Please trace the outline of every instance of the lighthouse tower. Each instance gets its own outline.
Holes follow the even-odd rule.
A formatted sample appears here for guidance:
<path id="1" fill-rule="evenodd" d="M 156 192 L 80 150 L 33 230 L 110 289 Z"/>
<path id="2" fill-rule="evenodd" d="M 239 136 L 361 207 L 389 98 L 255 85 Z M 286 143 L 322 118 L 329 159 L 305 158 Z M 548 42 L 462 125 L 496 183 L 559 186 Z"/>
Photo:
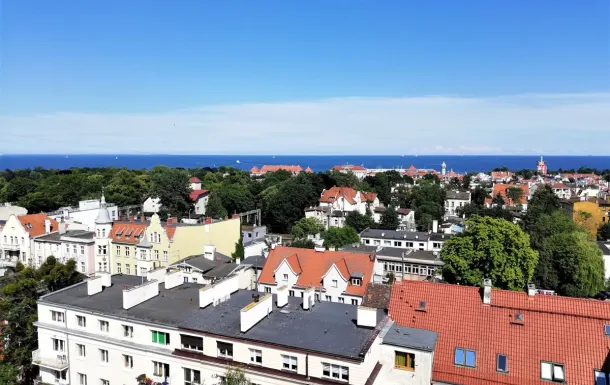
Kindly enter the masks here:
<path id="1" fill-rule="evenodd" d="M 446 174 L 446 163 L 443 161 L 441 168 L 441 173 L 444 177 Z"/>
<path id="2" fill-rule="evenodd" d="M 537 171 L 539 175 L 545 176 L 547 173 L 547 166 L 543 159 L 542 155 L 540 158 L 540 159 L 537 164 Z"/>

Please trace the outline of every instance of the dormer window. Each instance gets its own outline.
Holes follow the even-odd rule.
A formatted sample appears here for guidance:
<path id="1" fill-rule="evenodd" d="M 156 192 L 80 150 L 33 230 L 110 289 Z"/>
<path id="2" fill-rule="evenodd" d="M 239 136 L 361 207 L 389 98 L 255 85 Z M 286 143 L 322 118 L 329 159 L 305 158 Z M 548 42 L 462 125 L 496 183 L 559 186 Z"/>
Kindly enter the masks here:
<path id="1" fill-rule="evenodd" d="M 338 281 L 336 280 L 332 280 L 331 287 L 336 288 L 338 287 Z"/>
<path id="2" fill-rule="evenodd" d="M 541 364 L 541 377 L 542 379 L 560 383 L 563 383 L 565 380 L 564 365 L 555 363 L 547 362 L 542 361 Z"/>
<path id="3" fill-rule="evenodd" d="M 283 281 L 288 281 L 288 274 L 283 274 Z"/>
<path id="4" fill-rule="evenodd" d="M 357 286 L 361 286 L 362 281 L 360 280 L 362 279 L 356 278 L 352 278 L 351 283 L 353 284 L 351 285 Z"/>

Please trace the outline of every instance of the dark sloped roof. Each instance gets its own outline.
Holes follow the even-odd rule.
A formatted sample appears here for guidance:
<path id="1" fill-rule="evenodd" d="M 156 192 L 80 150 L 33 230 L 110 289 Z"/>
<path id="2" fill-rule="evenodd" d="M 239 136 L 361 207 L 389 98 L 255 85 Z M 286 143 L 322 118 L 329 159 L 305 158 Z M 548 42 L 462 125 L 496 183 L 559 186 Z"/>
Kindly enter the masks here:
<path id="1" fill-rule="evenodd" d="M 603 255 L 607 255 L 610 256 L 610 242 L 606 241 L 600 241 L 598 242 L 598 246 L 602 251 Z"/>
<path id="2" fill-rule="evenodd" d="M 362 306 L 380 309 L 388 309 L 389 307 L 391 295 L 391 285 L 388 285 L 376 283 L 368 283 L 365 294 L 363 299 Z"/>
<path id="3" fill-rule="evenodd" d="M 239 265 L 232 263 L 225 263 L 218 265 L 202 275 L 207 278 L 223 278 L 227 276 L 235 270 Z"/>
<path id="4" fill-rule="evenodd" d="M 252 256 L 245 258 L 242 262 L 243 265 L 251 265 L 255 268 L 261 269 L 263 268 L 266 261 L 266 258 L 262 255 L 255 255 L 257 256 Z"/>
<path id="5" fill-rule="evenodd" d="M 447 191 L 446 198 L 447 199 L 466 200 L 470 200 L 470 192 L 454 191 Z"/>
<path id="6" fill-rule="evenodd" d="M 171 265 L 176 267 L 177 265 L 186 264 L 200 270 L 205 273 L 215 268 L 220 265 L 230 263 L 232 259 L 218 252 L 214 252 L 214 260 L 207 259 L 204 254 L 198 255 L 190 256 L 176 262 Z"/>

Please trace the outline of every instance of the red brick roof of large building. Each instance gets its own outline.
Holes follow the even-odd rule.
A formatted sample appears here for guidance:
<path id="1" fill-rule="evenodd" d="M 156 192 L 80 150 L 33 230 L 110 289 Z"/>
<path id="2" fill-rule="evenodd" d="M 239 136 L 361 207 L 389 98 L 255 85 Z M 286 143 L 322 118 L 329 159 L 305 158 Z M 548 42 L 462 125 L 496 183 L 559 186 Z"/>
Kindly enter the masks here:
<path id="1" fill-rule="evenodd" d="M 20 222 L 24 229 L 29 233 L 30 237 L 36 237 L 42 235 L 46 233 L 45 222 L 46 220 L 50 220 L 51 226 L 50 232 L 57 231 L 59 228 L 58 223 L 56 220 L 49 217 L 45 214 L 42 213 L 38 214 L 32 214 L 17 216 L 17 218 Z"/>
<path id="2" fill-rule="evenodd" d="M 336 201 L 342 197 L 351 204 L 355 204 L 356 200 L 357 194 L 360 194 L 360 201 L 365 202 L 369 201 L 372 202 L 376 199 L 377 195 L 376 193 L 368 192 L 359 192 L 354 189 L 350 187 L 341 187 L 333 186 L 332 188 L 323 190 L 322 195 L 321 193 L 320 203 L 332 203 Z"/>
<path id="3" fill-rule="evenodd" d="M 332 168 L 332 170 L 341 171 L 347 170 L 350 171 L 366 171 L 366 168 L 362 166 L 354 165 L 337 165 Z"/>
<path id="4" fill-rule="evenodd" d="M 269 172 L 276 172 L 282 170 L 288 171 L 297 174 L 304 170 L 298 165 L 263 165 L 259 170 L 255 165 L 250 171 L 250 173 L 261 175 L 265 174 Z M 310 168 L 309 171 L 313 172 Z"/>
<path id="5" fill-rule="evenodd" d="M 434 354 L 433 381 L 467 385 L 539 385 L 551 383 L 541 379 L 541 361 L 564 365 L 565 384 L 594 384 L 594 369 L 609 371 L 606 361 L 610 359 L 610 337 L 605 335 L 605 325 L 610 323 L 610 302 L 538 294 L 531 296 L 524 292 L 492 290 L 490 305 L 483 304 L 480 288 L 428 282 L 404 281 L 393 286 L 389 312 L 390 317 L 399 325 L 430 330 L 439 334 Z M 475 368 L 465 368 L 454 364 L 456 347 L 474 351 L 476 355 Z M 508 357 L 508 373 L 498 373 L 496 366 L 498 353 Z M 418 306 L 425 301 L 425 312 Z M 517 320 L 516 315 L 521 313 L 522 321 Z"/>
<path id="6" fill-rule="evenodd" d="M 336 251 L 327 251 L 321 252 L 311 249 L 278 246 L 270 251 L 259 279 L 259 283 L 266 284 L 277 284 L 274 275 L 277 269 L 285 259 L 292 269 L 298 276 L 296 286 L 306 288 L 311 286 L 317 288 L 322 285 L 323 277 L 334 264 L 348 282 L 346 294 L 360 296 L 364 295 L 367 285 L 371 281 L 374 268 L 374 261 L 368 254 L 364 254 Z M 352 273 L 363 273 L 362 281 L 360 286 L 352 285 L 350 279 Z"/>
<path id="7" fill-rule="evenodd" d="M 189 194 L 191 201 L 196 202 L 199 198 L 199 197 L 208 193 L 209 193 L 209 190 L 202 189 L 198 190 L 194 190 Z"/>

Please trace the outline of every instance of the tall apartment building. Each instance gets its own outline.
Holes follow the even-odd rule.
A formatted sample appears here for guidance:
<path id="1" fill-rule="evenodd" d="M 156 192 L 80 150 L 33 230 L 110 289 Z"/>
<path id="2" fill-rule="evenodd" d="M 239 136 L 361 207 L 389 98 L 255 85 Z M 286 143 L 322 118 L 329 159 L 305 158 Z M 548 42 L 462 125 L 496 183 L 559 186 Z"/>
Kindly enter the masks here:
<path id="1" fill-rule="evenodd" d="M 145 281 L 139 277 L 101 273 L 87 281 L 41 297 L 38 302 L 38 350 L 33 352 L 32 360 L 40 369 L 39 383 L 65 385 L 134 384 L 136 377 L 143 376 L 155 382 L 173 385 L 217 384 L 229 366 L 240 366 L 253 385 L 304 384 L 343 384 L 366 385 L 430 384 L 437 333 L 394 325 L 382 310 L 337 303 L 315 301 L 312 290 L 306 291 L 302 298 L 289 298 L 285 290 L 280 290 L 277 295 L 240 290 L 236 275 L 210 286 L 184 283 L 181 270 L 166 272 L 161 269 L 149 274 Z"/>

